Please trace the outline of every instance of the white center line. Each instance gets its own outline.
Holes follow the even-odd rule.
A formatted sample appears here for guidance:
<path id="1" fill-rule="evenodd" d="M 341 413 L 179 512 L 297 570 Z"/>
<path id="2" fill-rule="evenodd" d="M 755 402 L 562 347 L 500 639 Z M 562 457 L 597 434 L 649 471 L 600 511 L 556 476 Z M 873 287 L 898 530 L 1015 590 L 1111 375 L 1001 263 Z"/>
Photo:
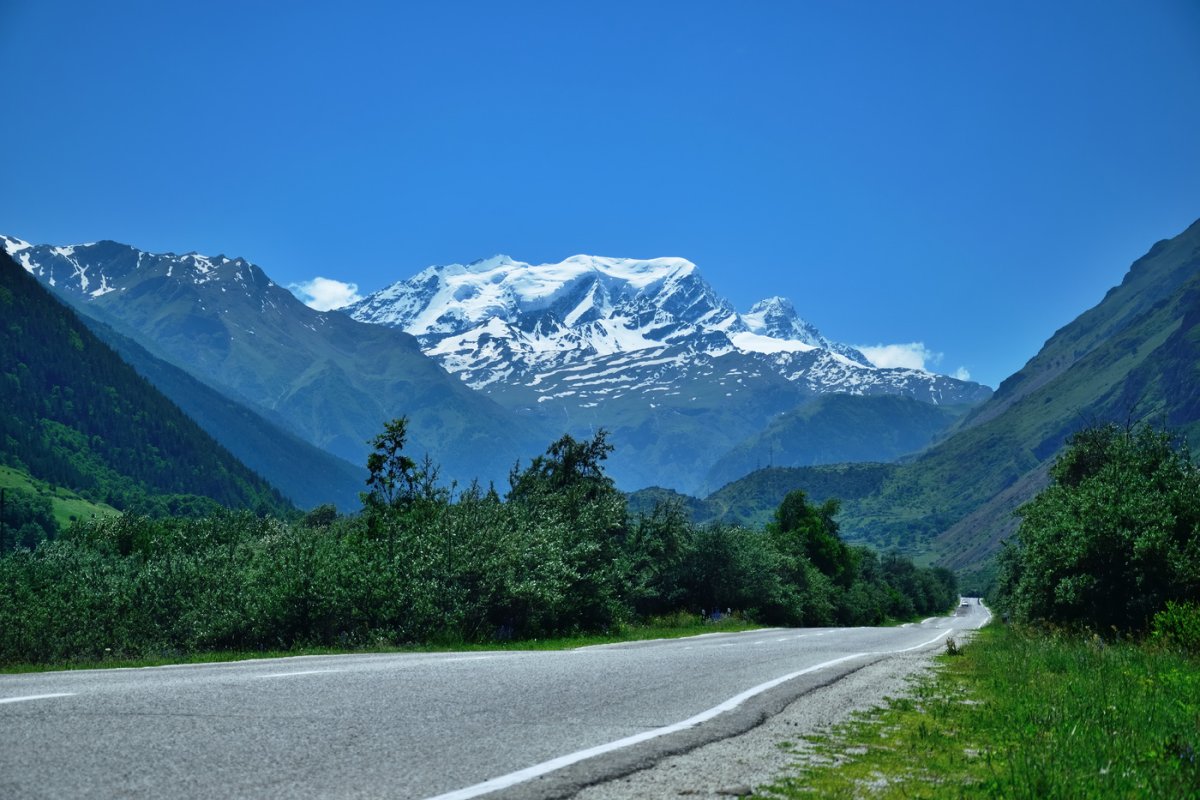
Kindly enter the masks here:
<path id="1" fill-rule="evenodd" d="M 74 696 L 77 693 L 53 693 L 46 694 L 5 698 L 0 698 L 0 704 L 14 703 L 28 701 L 60 697 Z"/>

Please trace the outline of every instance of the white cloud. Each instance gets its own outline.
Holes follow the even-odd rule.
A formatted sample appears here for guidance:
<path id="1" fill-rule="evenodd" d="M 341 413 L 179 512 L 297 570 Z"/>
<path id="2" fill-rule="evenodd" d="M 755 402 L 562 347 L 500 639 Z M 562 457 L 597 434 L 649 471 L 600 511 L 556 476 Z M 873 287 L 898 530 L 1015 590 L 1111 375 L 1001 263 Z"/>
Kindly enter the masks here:
<path id="1" fill-rule="evenodd" d="M 971 381 L 971 376 L 968 369 L 960 366 L 951 376 L 962 381 Z"/>
<path id="2" fill-rule="evenodd" d="M 318 276 L 308 281 L 288 285 L 288 290 L 308 306 L 319 311 L 325 311 L 342 307 L 363 299 L 358 293 L 358 284 L 343 282 Z"/>
<path id="3" fill-rule="evenodd" d="M 909 342 L 911 343 L 881 344 L 872 346 L 856 345 L 857 349 L 864 354 L 871 363 L 880 368 L 905 368 L 927 370 L 941 362 L 943 354 L 929 350 L 923 342 Z"/>

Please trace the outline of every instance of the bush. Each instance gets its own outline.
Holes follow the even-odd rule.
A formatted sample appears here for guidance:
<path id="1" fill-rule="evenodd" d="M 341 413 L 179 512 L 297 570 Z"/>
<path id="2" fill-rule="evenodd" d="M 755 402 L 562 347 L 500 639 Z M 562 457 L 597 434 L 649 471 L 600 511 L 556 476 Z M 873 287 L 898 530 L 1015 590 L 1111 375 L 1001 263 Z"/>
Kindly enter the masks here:
<path id="1" fill-rule="evenodd" d="M 1182 603 L 1168 602 L 1166 608 L 1156 614 L 1153 620 L 1151 638 L 1153 642 L 1169 649 L 1177 650 L 1192 656 L 1200 656 L 1200 605 L 1192 603 Z"/>
<path id="2" fill-rule="evenodd" d="M 1108 425 L 1079 432 L 1052 468 L 1053 484 L 1018 511 L 1022 518 L 1015 545 L 1007 545 L 1000 558 L 999 607 L 1018 621 L 1043 621 L 1105 633 L 1111 631 L 1144 632 L 1155 614 L 1170 601 L 1196 601 L 1200 583 L 1200 473 L 1192 462 L 1186 446 L 1177 446 L 1170 435 L 1145 426 L 1123 427 Z"/>

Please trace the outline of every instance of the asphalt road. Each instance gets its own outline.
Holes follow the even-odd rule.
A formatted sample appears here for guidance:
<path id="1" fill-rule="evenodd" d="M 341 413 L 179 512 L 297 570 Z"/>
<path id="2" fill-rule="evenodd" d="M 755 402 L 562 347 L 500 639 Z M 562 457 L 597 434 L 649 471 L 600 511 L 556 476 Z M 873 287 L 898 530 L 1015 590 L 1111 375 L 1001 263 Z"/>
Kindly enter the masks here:
<path id="1" fill-rule="evenodd" d="M 988 613 L 973 601 L 957 614 L 899 628 L 781 629 L 549 652 L 322 656 L 204 665 L 0 676 L 0 798 L 121 797 L 392 797 L 396 798 L 557 797 L 644 766 L 663 756 L 747 730 L 803 693 L 898 652 L 943 645 L 956 629 L 979 627 Z"/>

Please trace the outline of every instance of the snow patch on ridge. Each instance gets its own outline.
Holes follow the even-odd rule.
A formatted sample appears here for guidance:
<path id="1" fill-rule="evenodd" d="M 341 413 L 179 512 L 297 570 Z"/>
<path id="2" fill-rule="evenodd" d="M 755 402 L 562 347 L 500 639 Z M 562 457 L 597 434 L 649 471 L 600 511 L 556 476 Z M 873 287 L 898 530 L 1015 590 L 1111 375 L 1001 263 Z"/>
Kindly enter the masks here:
<path id="1" fill-rule="evenodd" d="M 17 238 L 4 235 L 0 235 L 0 238 L 3 242 L 5 250 L 9 256 L 15 257 L 19 253 L 33 247 L 33 245 Z"/>
<path id="2" fill-rule="evenodd" d="M 730 338 L 734 346 L 743 351 L 770 354 L 782 352 L 807 352 L 819 349 L 814 345 L 796 340 L 780 339 L 757 333 L 747 331 L 733 334 Z"/>

